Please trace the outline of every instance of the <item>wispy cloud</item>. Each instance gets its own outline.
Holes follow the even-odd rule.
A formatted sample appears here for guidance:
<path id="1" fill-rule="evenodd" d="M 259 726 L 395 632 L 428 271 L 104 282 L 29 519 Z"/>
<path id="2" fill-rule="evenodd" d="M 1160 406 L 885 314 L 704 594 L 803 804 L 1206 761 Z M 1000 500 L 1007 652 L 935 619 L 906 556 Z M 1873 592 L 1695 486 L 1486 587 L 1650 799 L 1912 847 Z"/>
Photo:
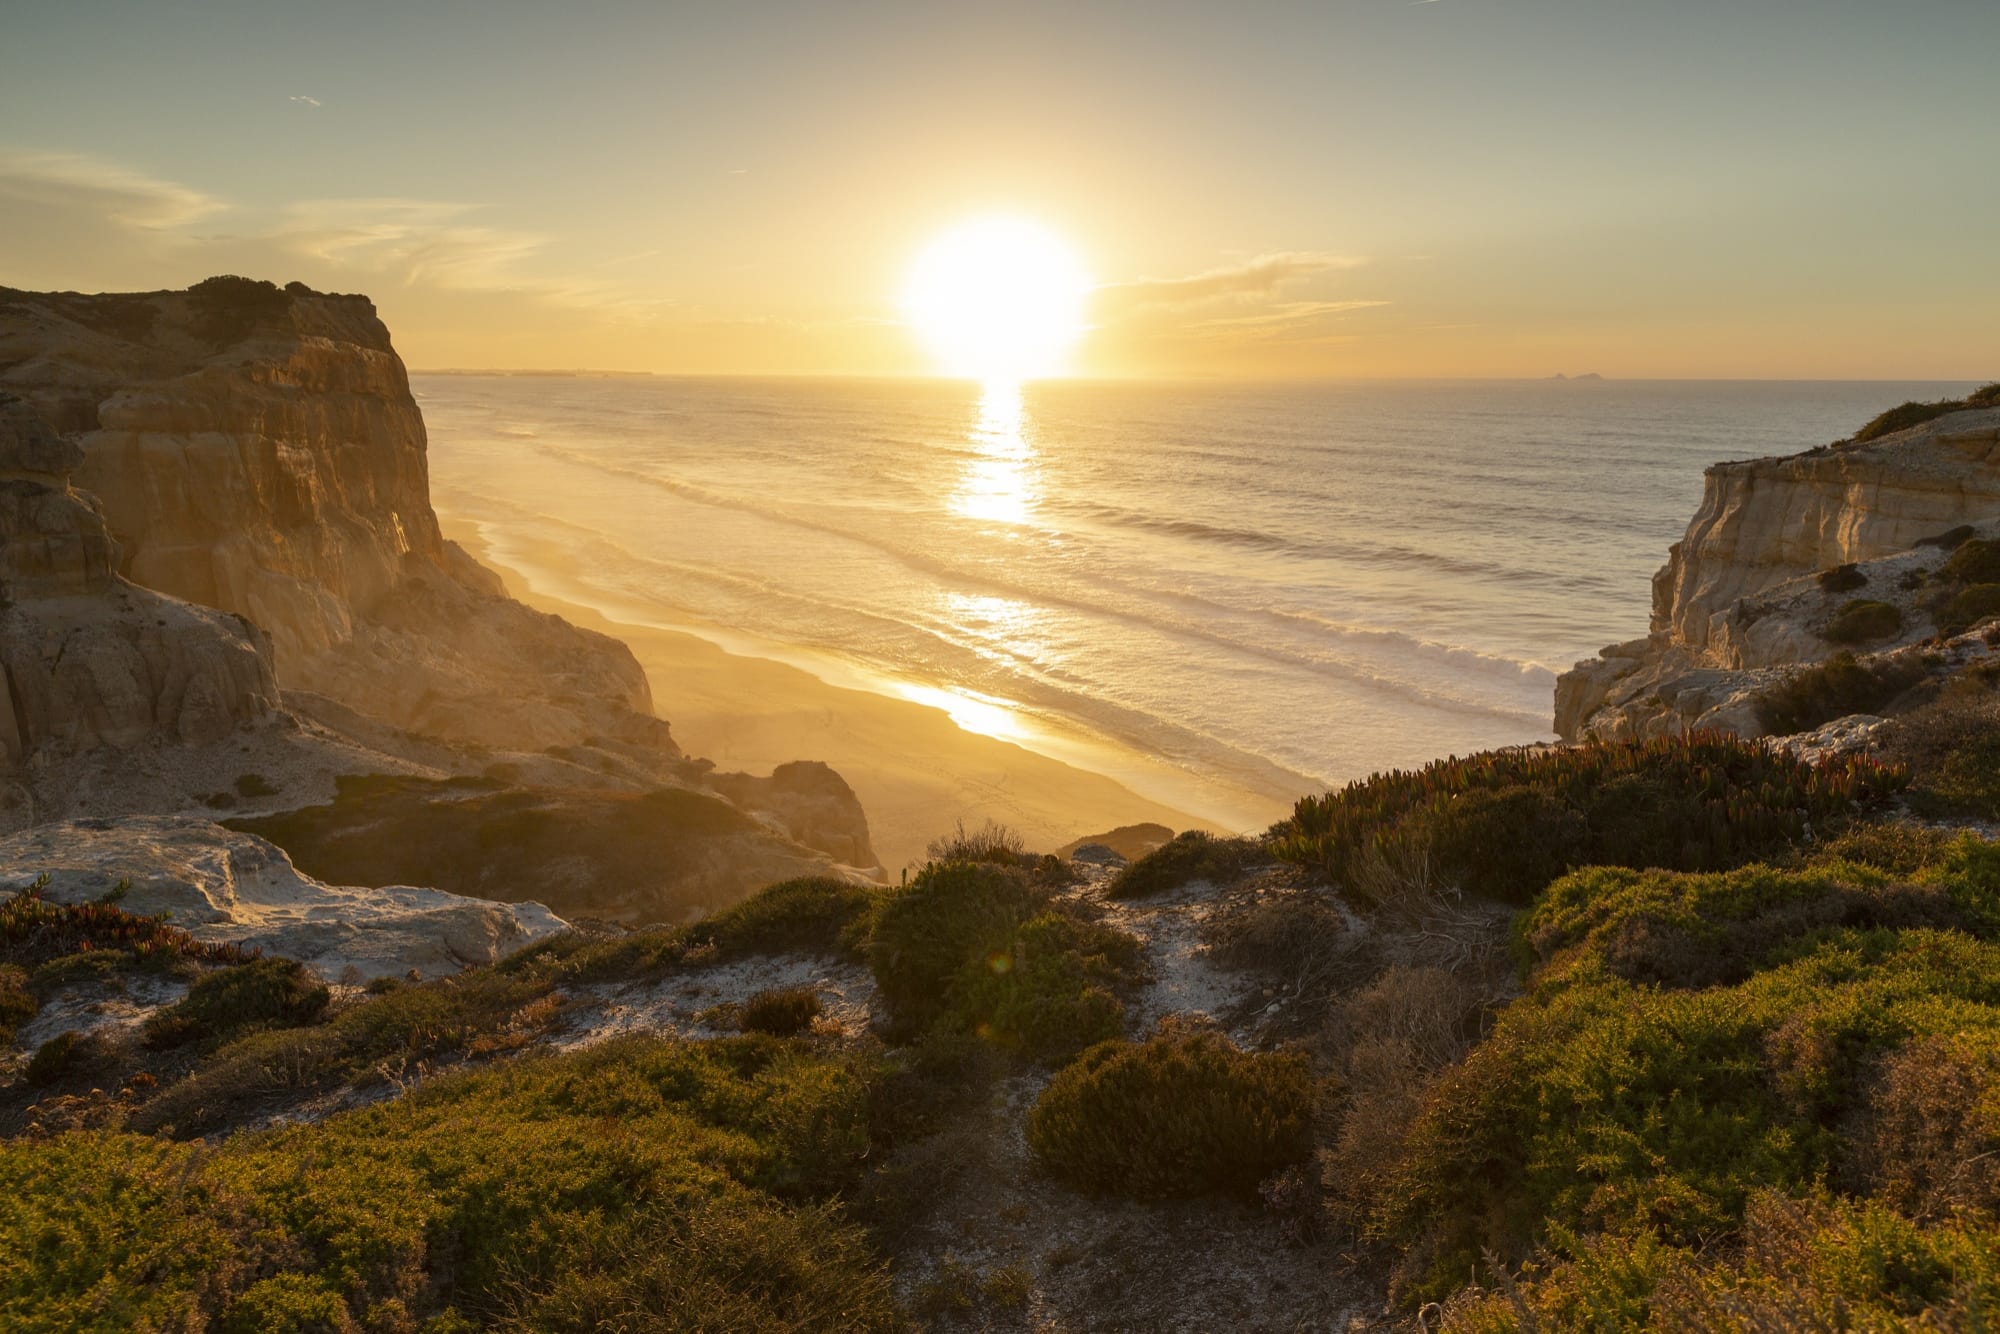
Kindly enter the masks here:
<path id="1" fill-rule="evenodd" d="M 221 200 L 200 191 L 140 173 L 94 157 L 67 153 L 0 150 L 0 196 L 47 206 L 75 208 L 135 229 L 154 230 L 180 227 L 222 211 L 228 206 Z"/>
<path id="2" fill-rule="evenodd" d="M 479 209 L 466 204 L 403 198 L 308 199 L 289 206 L 272 238 L 296 253 L 345 267 L 386 273 L 408 284 L 422 283 L 460 289 L 527 287 L 516 266 L 545 247 L 546 237 L 484 225 L 470 220 Z"/>
<path id="3" fill-rule="evenodd" d="M 1357 267 L 1366 262 L 1359 258 L 1321 252 L 1279 252 L 1255 257 L 1240 263 L 1174 278 L 1146 278 L 1099 287 L 1096 304 L 1101 318 L 1114 318 L 1142 311 L 1194 307 L 1223 302 L 1247 302 L 1270 299 L 1281 287 L 1333 272 Z"/>
<path id="4" fill-rule="evenodd" d="M 291 102 L 303 104 L 317 109 L 323 105 L 322 101 L 315 97 L 304 95 L 292 95 L 287 99 Z"/>

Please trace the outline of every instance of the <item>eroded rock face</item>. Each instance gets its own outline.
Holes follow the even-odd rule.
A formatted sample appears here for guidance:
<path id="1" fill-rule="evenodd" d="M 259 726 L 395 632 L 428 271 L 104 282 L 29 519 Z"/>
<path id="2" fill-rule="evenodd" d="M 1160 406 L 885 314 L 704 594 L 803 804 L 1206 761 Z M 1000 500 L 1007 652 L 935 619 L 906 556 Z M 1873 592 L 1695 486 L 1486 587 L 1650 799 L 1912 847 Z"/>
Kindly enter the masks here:
<path id="1" fill-rule="evenodd" d="M 1890 603 L 1902 614 L 1898 631 L 1862 646 L 1864 652 L 1891 651 L 1929 637 L 1938 629 L 1916 592 L 1948 557 L 1948 547 L 1925 541 L 1964 526 L 1986 535 L 2000 530 L 2000 409 L 1957 412 L 1866 444 L 1841 444 L 1787 457 L 1717 465 L 1708 470 L 1703 503 L 1654 581 L 1650 635 L 1608 648 L 1558 678 L 1554 722 L 1561 737 L 1635 738 L 1676 733 L 1689 727 L 1718 728 L 1750 737 L 1763 734 L 1756 706 L 1759 695 L 1792 670 L 1830 658 L 1839 648 L 1825 634 L 1839 608 L 1857 597 Z M 1820 572 L 1854 564 L 1855 587 L 1823 586 Z"/>
<path id="2" fill-rule="evenodd" d="M 249 619 L 269 635 L 278 678 L 287 688 L 314 692 L 397 727 L 487 746 L 528 750 L 606 742 L 647 752 L 666 773 L 680 760 L 665 723 L 655 717 L 645 675 L 625 645 L 523 607 L 504 595 L 495 577 L 442 537 L 429 498 L 424 423 L 386 329 L 367 300 L 219 278 L 185 292 L 90 296 L 0 291 L 0 387 L 28 400 L 82 451 L 73 465 L 78 486 L 95 494 L 121 553 L 117 568 L 136 584 Z"/>
<path id="3" fill-rule="evenodd" d="M 6 708 L 0 712 L 0 769 L 17 771 L 0 811 L 0 829 L 14 822 L 27 798 L 23 782 L 37 764 L 99 746 L 127 748 L 162 739 L 193 743 L 214 741 L 273 714 L 278 698 L 266 641 L 242 619 L 140 589 L 116 574 L 119 551 L 93 498 L 71 488 L 68 473 L 81 456 L 22 400 L 0 395 L 0 682 L 5 684 Z"/>
<path id="4" fill-rule="evenodd" d="M 842 776 L 821 761 L 800 761 L 779 765 L 767 779 L 741 774 L 711 774 L 708 785 L 742 809 L 764 819 L 792 841 L 827 854 L 838 863 L 879 877 L 883 870 L 870 842 L 867 821 L 859 800 Z"/>
<path id="5" fill-rule="evenodd" d="M 298 872 L 284 852 L 259 837 L 230 830 L 196 817 L 140 817 L 47 825 L 0 839 L 0 892 L 22 889 L 47 874 L 46 896 L 58 903 L 82 903 L 99 899 L 127 882 L 119 906 L 139 914 L 171 913 L 172 922 L 204 942 L 240 944 L 307 963 L 329 981 L 400 977 L 414 969 L 430 977 L 492 962 L 567 925 L 538 902 L 495 903 L 431 889 L 396 886 L 363 889 L 329 885 Z"/>

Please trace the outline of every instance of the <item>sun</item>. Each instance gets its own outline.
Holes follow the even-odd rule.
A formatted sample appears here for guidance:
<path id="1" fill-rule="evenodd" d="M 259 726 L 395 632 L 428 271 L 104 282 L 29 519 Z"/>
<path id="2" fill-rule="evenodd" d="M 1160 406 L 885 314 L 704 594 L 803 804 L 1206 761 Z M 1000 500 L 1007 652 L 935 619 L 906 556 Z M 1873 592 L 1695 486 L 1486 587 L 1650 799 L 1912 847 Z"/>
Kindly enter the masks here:
<path id="1" fill-rule="evenodd" d="M 1030 219 L 1014 217 L 985 217 L 964 222 L 936 238 L 915 261 L 906 280 L 902 305 L 907 322 L 920 334 L 943 373 L 1007 384 L 1064 372 L 1068 354 L 1084 332 L 1089 278 L 1077 253 L 1054 232 Z"/>

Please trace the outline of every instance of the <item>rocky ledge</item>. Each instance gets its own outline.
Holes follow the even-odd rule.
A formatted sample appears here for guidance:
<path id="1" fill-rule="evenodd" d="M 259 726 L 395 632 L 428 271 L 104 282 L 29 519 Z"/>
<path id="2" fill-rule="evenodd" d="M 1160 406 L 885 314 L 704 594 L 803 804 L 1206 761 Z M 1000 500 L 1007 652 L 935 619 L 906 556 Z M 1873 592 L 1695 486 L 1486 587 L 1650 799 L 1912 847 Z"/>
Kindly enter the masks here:
<path id="1" fill-rule="evenodd" d="M 1845 442 L 1786 457 L 1717 464 L 1706 472 L 1703 502 L 1654 581 L 1649 635 L 1608 648 L 1560 677 L 1555 690 L 1555 726 L 1563 739 L 1663 736 L 1692 727 L 1716 727 L 1753 737 L 1771 730 L 1762 700 L 1800 669 L 1824 662 L 1843 650 L 1879 656 L 1932 640 L 1951 640 L 1982 618 L 1954 597 L 1985 582 L 1966 578 L 1964 548 L 2000 534 L 2000 407 L 1946 413 L 1920 425 L 1863 443 Z M 1979 656 L 1984 644 L 1969 639 L 1954 652 Z"/>

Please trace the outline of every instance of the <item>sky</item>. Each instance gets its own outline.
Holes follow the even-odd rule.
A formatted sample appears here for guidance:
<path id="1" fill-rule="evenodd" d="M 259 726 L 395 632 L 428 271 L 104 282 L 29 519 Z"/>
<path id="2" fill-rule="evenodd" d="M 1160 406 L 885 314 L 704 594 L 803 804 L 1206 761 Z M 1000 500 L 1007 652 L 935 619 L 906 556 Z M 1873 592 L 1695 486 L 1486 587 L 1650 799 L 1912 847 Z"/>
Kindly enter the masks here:
<path id="1" fill-rule="evenodd" d="M 88 290 L 169 288 L 225 271 L 371 295 L 413 368 L 587 368 L 684 373 L 899 375 L 934 369 L 898 306 L 905 274 L 929 240 L 964 219 L 997 213 L 1032 218 L 1068 241 L 1094 281 L 1075 374 L 1180 377 L 1604 375 L 1675 378 L 2000 379 L 1999 2 L 1984 0 L 1341 0 L 1310 4 L 590 3 L 206 3 L 9 0 L 0 52 L 0 285 Z"/>

